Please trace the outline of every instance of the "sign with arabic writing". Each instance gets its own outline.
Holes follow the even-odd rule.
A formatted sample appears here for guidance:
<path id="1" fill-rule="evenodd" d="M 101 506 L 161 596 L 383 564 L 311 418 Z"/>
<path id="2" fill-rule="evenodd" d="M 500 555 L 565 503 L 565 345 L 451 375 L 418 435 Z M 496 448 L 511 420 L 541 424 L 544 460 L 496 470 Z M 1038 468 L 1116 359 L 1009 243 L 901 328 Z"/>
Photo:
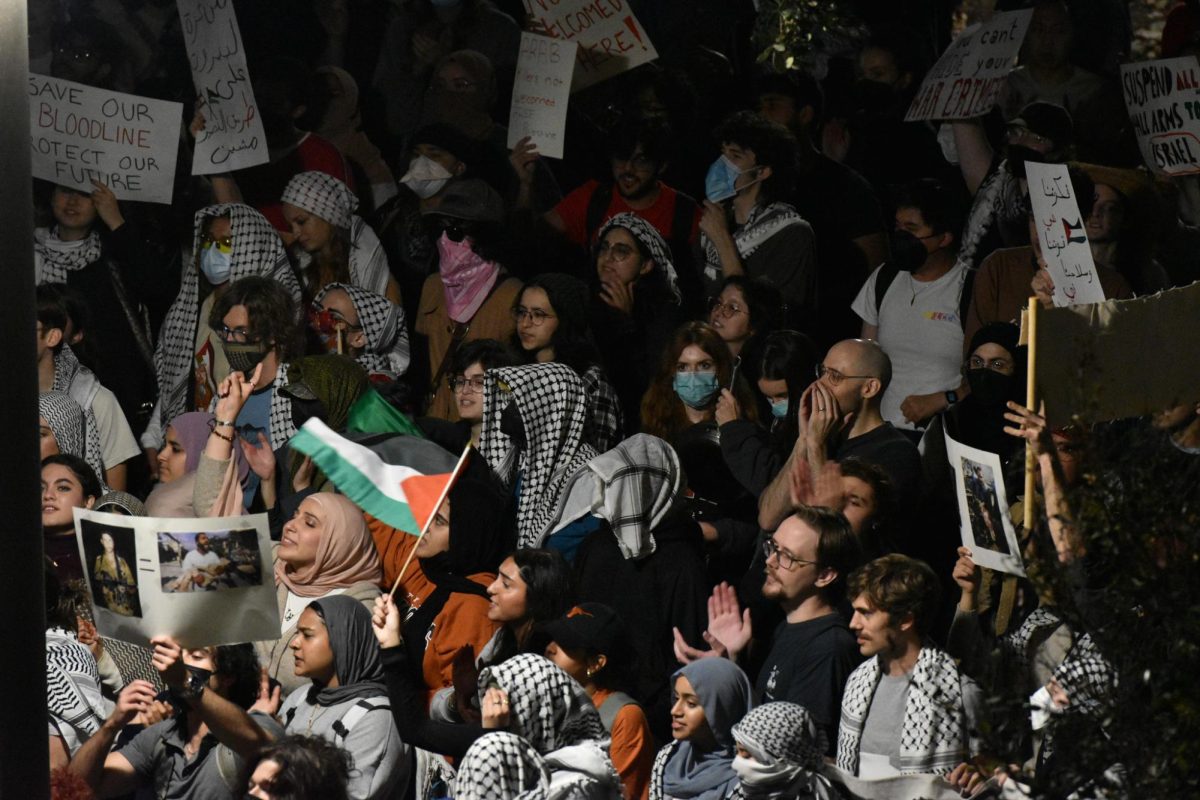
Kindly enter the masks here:
<path id="1" fill-rule="evenodd" d="M 269 161 L 265 132 L 251 86 L 241 36 L 231 0 L 178 0 L 178 6 L 194 84 L 206 126 L 196 137 L 192 175 L 206 175 L 246 168 Z"/>
<path id="2" fill-rule="evenodd" d="M 1105 301 L 1085 229 L 1087 220 L 1081 214 L 1066 164 L 1025 163 L 1030 198 L 1043 258 L 1054 283 L 1054 304 L 1059 307 Z"/>
<path id="3" fill-rule="evenodd" d="M 28 77 L 32 171 L 35 177 L 90 193 L 95 180 L 108 186 L 118 199 L 171 204 L 182 112 L 182 104 L 137 96 L 31 73 Z"/>

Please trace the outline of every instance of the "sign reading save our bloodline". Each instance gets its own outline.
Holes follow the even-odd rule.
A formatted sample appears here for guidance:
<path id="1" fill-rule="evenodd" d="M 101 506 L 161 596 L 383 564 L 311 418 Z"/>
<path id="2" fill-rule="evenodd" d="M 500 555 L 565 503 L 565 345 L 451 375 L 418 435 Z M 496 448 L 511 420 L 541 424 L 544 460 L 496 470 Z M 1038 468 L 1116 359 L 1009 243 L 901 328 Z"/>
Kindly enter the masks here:
<path id="1" fill-rule="evenodd" d="M 34 177 L 89 192 L 93 190 L 92 180 L 106 184 L 118 199 L 171 203 L 182 111 L 181 104 L 116 92 L 32 73 L 28 76 L 32 169 Z"/>
<path id="2" fill-rule="evenodd" d="M 531 21 L 530 30 L 558 39 L 573 40 L 578 44 L 577 61 L 571 86 L 571 91 L 577 91 L 658 58 L 658 54 L 646 33 L 625 0 L 523 0 Z"/>

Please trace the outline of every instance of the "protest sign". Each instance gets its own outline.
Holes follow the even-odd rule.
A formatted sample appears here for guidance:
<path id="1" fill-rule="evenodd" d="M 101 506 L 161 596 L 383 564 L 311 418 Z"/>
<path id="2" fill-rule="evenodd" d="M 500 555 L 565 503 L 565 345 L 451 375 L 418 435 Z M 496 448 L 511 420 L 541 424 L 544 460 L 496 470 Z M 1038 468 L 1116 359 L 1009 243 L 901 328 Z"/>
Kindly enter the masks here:
<path id="1" fill-rule="evenodd" d="M 1200 350 L 1189 335 L 1200 316 L 1200 283 L 1145 297 L 1041 311 L 1038 316 L 1035 371 L 1037 394 L 1044 401 L 1048 423 L 1056 428 L 1069 423 L 1076 414 L 1085 422 L 1097 422 L 1144 415 L 1200 400 Z"/>
<path id="2" fill-rule="evenodd" d="M 204 175 L 241 169 L 267 162 L 269 158 L 264 130 L 252 89 L 237 21 L 231 0 L 177 0 L 180 17 L 194 84 L 205 121 L 205 129 L 196 136 L 192 175 Z"/>
<path id="3" fill-rule="evenodd" d="M 946 432 L 945 441 L 947 456 L 955 475 L 958 497 L 962 542 L 972 553 L 973 559 L 979 566 L 1024 577 L 1025 572 L 1004 486 L 1002 466 L 998 455 L 959 443 Z"/>
<path id="4" fill-rule="evenodd" d="M 541 155 L 559 158 L 563 157 L 566 115 L 577 48 L 577 42 L 559 40 L 525 32 L 521 36 L 521 48 L 516 70 L 509 121 L 508 147 L 512 148 L 520 139 L 529 136 Z"/>
<path id="5" fill-rule="evenodd" d="M 181 104 L 121 93 L 42 75 L 28 74 L 32 176 L 91 193 L 93 180 L 106 184 L 118 199 L 165 203 L 171 202 L 182 108 Z"/>
<path id="6" fill-rule="evenodd" d="M 1005 81 L 1015 62 L 1033 14 L 1032 9 L 996 13 L 987 21 L 966 29 L 949 46 L 926 76 L 906 115 L 906 121 L 927 120 L 958 120 L 979 117 L 991 110 Z"/>
<path id="7" fill-rule="evenodd" d="M 1175 58 L 1121 65 L 1122 87 L 1127 110 L 1146 164 L 1157 173 L 1165 175 L 1183 175 L 1200 173 L 1200 69 L 1195 55 Z"/>
<path id="8" fill-rule="evenodd" d="M 626 0 L 523 0 L 530 19 L 530 29 L 557 39 L 573 41 L 578 44 L 577 64 L 570 90 L 577 91 L 658 58 L 657 52 Z"/>
<path id="9" fill-rule="evenodd" d="M 1026 161 L 1026 173 L 1030 199 L 1043 258 L 1054 283 L 1053 303 L 1059 307 L 1071 305 L 1101 302 L 1105 300 L 1085 230 L 1086 223 L 1080 211 L 1066 164 L 1046 164 Z M 1087 198 L 1090 207 L 1091 198 Z"/>
<path id="10" fill-rule="evenodd" d="M 104 636 L 143 645 L 156 635 L 171 635 L 187 648 L 274 639 L 280 636 L 280 622 L 275 596 L 267 515 L 199 519 L 134 517 L 76 509 L 74 513 L 76 536 L 97 631 Z"/>

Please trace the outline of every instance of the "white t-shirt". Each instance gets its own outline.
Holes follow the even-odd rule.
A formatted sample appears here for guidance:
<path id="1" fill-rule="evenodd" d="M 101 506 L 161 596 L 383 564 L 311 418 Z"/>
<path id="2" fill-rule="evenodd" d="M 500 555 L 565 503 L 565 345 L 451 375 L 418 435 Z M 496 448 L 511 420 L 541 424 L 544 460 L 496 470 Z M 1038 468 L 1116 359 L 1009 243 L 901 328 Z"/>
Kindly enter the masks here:
<path id="1" fill-rule="evenodd" d="M 875 298 L 875 285 L 881 266 L 872 272 L 852 304 L 852 309 L 866 324 L 878 327 L 878 342 L 891 361 L 892 380 L 881 401 L 882 417 L 898 428 L 915 429 L 914 425 L 906 420 L 900 410 L 901 403 L 909 396 L 947 391 L 958 387 L 961 380 L 963 333 L 959 312 L 960 299 L 965 273 L 964 265 L 958 264 L 937 280 L 929 282 L 916 281 L 910 272 L 900 271 L 889 286 L 877 313 Z"/>
<path id="2" fill-rule="evenodd" d="M 102 450 L 102 459 L 106 469 L 110 469 L 130 459 L 141 455 L 141 451 L 125 416 L 112 392 L 101 385 L 92 400 L 92 411 L 96 422 Z"/>
<path id="3" fill-rule="evenodd" d="M 192 550 L 185 556 L 182 567 L 184 571 L 191 570 L 205 569 L 220 565 L 222 558 L 215 552 L 210 550 L 206 553 L 202 554 L 197 550 Z"/>

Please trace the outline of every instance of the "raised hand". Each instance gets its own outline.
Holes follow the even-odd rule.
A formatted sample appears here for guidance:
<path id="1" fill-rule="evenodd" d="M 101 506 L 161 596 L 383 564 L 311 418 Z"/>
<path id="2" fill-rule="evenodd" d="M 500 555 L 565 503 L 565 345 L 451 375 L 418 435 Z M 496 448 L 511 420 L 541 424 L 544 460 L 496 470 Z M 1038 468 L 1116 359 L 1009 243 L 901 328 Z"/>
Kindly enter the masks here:
<path id="1" fill-rule="evenodd" d="M 178 688 L 183 685 L 187 677 L 186 667 L 183 660 L 183 650 L 180 644 L 169 636 L 159 636 L 151 639 L 149 643 L 153 646 L 152 664 L 159 673 L 167 687 Z"/>
<path id="2" fill-rule="evenodd" d="M 139 715 L 151 709 L 155 701 L 156 691 L 152 684 L 144 680 L 134 680 L 123 689 L 118 696 L 116 704 L 109 716 L 108 720 L 114 727 L 121 728 L 133 721 Z"/>
<path id="3" fill-rule="evenodd" d="M 536 166 L 540 156 L 537 150 L 537 146 L 532 142 L 532 137 L 526 136 L 517 142 L 510 153 L 509 160 L 511 167 L 522 184 L 532 184 L 536 170 Z"/>
<path id="4" fill-rule="evenodd" d="M 372 612 L 372 629 L 381 648 L 395 647 L 402 643 L 402 616 L 390 594 L 385 593 L 376 598 L 374 608 Z"/>
<path id="5" fill-rule="evenodd" d="M 218 385 L 218 399 L 214 412 L 218 420 L 229 421 L 235 420 L 254 390 L 261 375 L 263 366 L 260 361 L 249 379 L 240 371 L 234 370 Z"/>
<path id="6" fill-rule="evenodd" d="M 959 557 L 953 569 L 952 576 L 954 580 L 960 587 L 962 594 L 959 605 L 962 610 L 970 612 L 975 610 L 977 605 L 976 599 L 981 583 L 981 570 L 975 563 L 968 548 L 960 546 L 957 551 Z"/>
<path id="7" fill-rule="evenodd" d="M 740 607 L 735 589 L 725 581 L 716 586 L 708 602 L 708 623 L 706 640 L 714 640 L 722 645 L 730 658 L 734 658 L 747 647 L 752 636 L 751 614 L 748 608 L 743 611 Z"/>
<path id="8" fill-rule="evenodd" d="M 118 200 L 115 195 L 107 185 L 94 179 L 90 182 L 95 188 L 90 195 L 97 213 L 100 218 L 110 230 L 115 230 L 123 225 L 125 221 L 120 209 Z"/>
<path id="9" fill-rule="evenodd" d="M 606 304 L 627 315 L 632 315 L 634 304 L 634 293 L 633 284 L 626 284 L 619 280 L 606 278 L 601 278 L 600 297 Z"/>
<path id="10" fill-rule="evenodd" d="M 739 419 L 741 415 L 740 405 L 732 392 L 728 389 L 723 388 L 717 401 L 715 412 L 715 418 L 718 425 L 722 425 L 728 422 Z"/>
<path id="11" fill-rule="evenodd" d="M 263 481 L 273 480 L 275 476 L 276 460 L 275 455 L 271 448 L 270 443 L 265 433 L 258 431 L 258 446 L 253 445 L 239 438 L 240 445 L 243 455 L 251 470 Z"/>
<path id="12" fill-rule="evenodd" d="M 702 650 L 691 646 L 687 643 L 679 629 L 676 626 L 673 630 L 673 649 L 678 662 L 685 665 L 702 658 L 719 657 L 727 657 L 727 652 L 723 645 L 706 631 L 702 632 L 702 636 L 709 645 L 710 649 Z"/>
<path id="13" fill-rule="evenodd" d="M 280 685 L 271 686 L 271 680 L 267 669 L 263 666 L 260 670 L 260 680 L 259 691 L 255 702 L 247 711 L 258 711 L 273 717 L 277 714 L 282 703 Z"/>

